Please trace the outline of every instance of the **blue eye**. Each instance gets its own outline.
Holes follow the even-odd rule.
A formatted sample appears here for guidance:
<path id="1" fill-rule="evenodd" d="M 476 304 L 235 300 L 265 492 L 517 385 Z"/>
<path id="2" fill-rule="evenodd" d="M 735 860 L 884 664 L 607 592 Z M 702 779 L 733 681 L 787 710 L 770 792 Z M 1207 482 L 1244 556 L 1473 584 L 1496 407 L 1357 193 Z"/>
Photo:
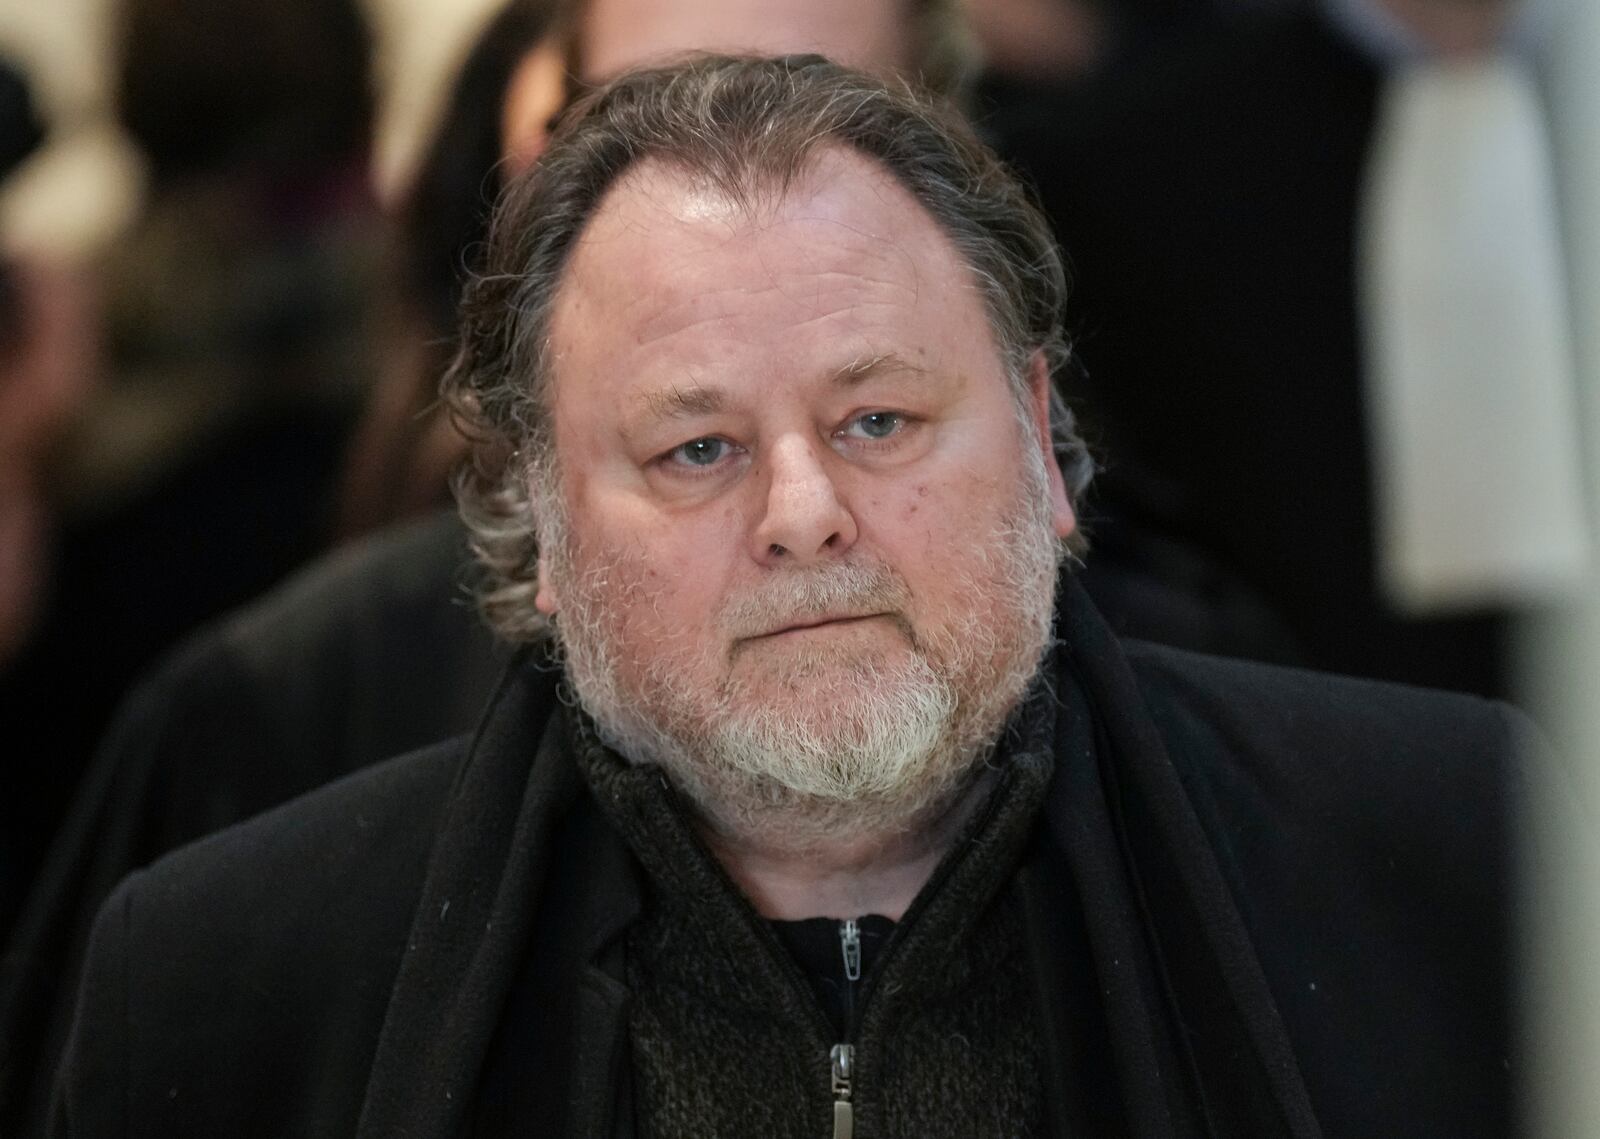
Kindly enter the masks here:
<path id="1" fill-rule="evenodd" d="M 867 438 L 876 439 L 886 438 L 892 435 L 904 425 L 904 417 L 894 412 L 871 412 L 863 415 L 854 420 L 851 426 Z"/>
<path id="2" fill-rule="evenodd" d="M 670 451 L 669 456 L 691 466 L 709 466 L 714 464 L 726 454 L 729 445 L 725 440 L 714 438 L 700 438 L 682 444 Z"/>

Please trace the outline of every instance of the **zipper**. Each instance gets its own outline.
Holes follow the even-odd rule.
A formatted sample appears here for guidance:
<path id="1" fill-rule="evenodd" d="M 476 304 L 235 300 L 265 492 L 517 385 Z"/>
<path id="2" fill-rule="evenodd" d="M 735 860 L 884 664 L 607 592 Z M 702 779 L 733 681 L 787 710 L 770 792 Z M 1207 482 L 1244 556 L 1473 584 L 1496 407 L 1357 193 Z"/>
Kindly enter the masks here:
<path id="1" fill-rule="evenodd" d="M 840 930 L 841 945 L 846 981 L 853 982 L 860 980 L 861 966 L 861 950 L 859 926 L 857 920 L 849 919 L 842 922 Z"/>
<path id="2" fill-rule="evenodd" d="M 849 1040 L 854 1034 L 856 990 L 861 974 L 861 947 L 859 926 L 857 920 L 851 919 L 840 923 L 840 939 L 845 981 L 843 994 L 845 1039 Z"/>
<path id="3" fill-rule="evenodd" d="M 852 1102 L 853 1082 L 854 1046 L 847 1043 L 833 1045 L 830 1056 L 832 1093 L 834 1098 L 833 1125 L 833 1139 L 853 1139 L 853 1106 Z"/>
<path id="4" fill-rule="evenodd" d="M 840 1043 L 833 1046 L 830 1053 L 831 1087 L 834 1100 L 833 1139 L 853 1139 L 853 1070 L 855 1049 L 851 1043 Z M 861 949 L 859 923 L 854 919 L 847 919 L 840 924 L 841 951 L 845 980 L 845 1023 L 847 1036 L 853 1035 L 855 1016 L 855 989 L 861 975 Z"/>

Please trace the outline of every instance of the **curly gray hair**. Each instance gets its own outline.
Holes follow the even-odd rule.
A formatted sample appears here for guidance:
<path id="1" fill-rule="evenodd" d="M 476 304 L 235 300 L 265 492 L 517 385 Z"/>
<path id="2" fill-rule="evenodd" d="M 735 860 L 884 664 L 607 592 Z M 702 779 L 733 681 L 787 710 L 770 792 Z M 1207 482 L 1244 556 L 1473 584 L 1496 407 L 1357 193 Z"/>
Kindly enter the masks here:
<path id="1" fill-rule="evenodd" d="M 1061 322 L 1067 289 L 1063 261 L 1048 224 L 1016 180 L 952 109 L 916 91 L 845 69 L 814 55 L 768 59 L 704 55 L 672 66 L 627 74 L 573 106 L 538 164 L 509 187 L 494 212 L 484 273 L 468 284 L 461 306 L 459 352 L 443 380 L 442 396 L 474 449 L 456 480 L 457 499 L 485 576 L 478 602 L 497 633 L 516 642 L 536 639 L 547 625 L 536 609 L 539 528 L 560 524 L 549 514 L 557 479 L 546 396 L 552 379 L 547 355 L 549 324 L 568 257 L 608 190 L 628 170 L 647 158 L 679 170 L 741 204 L 780 194 L 804 172 L 813 154 L 826 145 L 846 146 L 878 162 L 920 202 L 962 255 L 981 291 L 1019 407 L 1027 400 L 1027 377 L 1038 353 L 1054 368 L 1068 357 Z M 1076 503 L 1092 476 L 1093 462 L 1063 401 L 1052 393 L 1052 429 L 1069 496 Z"/>

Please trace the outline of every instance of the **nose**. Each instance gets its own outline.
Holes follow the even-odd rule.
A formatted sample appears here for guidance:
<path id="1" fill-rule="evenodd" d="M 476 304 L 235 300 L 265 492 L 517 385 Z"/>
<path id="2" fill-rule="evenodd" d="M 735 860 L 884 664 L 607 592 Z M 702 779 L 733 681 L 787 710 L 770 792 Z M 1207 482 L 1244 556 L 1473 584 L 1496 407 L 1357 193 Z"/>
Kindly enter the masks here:
<path id="1" fill-rule="evenodd" d="M 829 471 L 826 455 L 817 453 L 813 442 L 796 435 L 781 437 L 765 456 L 768 468 L 763 511 L 752 535 L 753 555 L 759 563 L 769 565 L 802 565 L 842 554 L 852 546 L 858 534 L 854 517 Z"/>

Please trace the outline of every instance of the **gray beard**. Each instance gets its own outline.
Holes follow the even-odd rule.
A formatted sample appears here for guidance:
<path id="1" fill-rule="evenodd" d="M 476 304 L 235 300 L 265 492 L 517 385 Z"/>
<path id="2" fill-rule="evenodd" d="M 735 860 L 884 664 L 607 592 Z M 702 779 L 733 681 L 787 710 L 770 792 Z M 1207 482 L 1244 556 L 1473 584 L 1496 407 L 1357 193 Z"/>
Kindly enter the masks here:
<path id="1" fill-rule="evenodd" d="M 748 682 L 728 677 L 708 690 L 688 684 L 680 661 L 660 658 L 633 683 L 626 683 L 617 662 L 631 658 L 629 637 L 614 601 L 643 587 L 643 568 L 621 551 L 600 551 L 583 573 L 572 565 L 570 541 L 560 522 L 542 537 L 556 540 L 549 566 L 563 608 L 556 629 L 569 683 L 607 745 L 632 762 L 656 764 L 713 829 L 734 836 L 759 836 L 762 843 L 800 851 L 838 842 L 915 833 L 945 812 L 981 767 L 1036 673 L 1049 642 L 1060 547 L 1051 529 L 1045 469 L 1035 456 L 1012 509 L 989 532 L 972 535 L 975 564 L 958 594 L 971 603 L 936 635 L 899 623 L 911 649 L 888 664 L 856 657 L 837 647 L 790 652 L 763 672 L 764 688 L 795 697 L 792 702 L 761 697 Z M 843 610 L 904 612 L 910 593 L 898 575 L 882 563 L 848 560 L 811 569 L 783 571 L 727 605 L 717 621 L 731 630 L 758 628 L 776 612 L 798 618 Z"/>

